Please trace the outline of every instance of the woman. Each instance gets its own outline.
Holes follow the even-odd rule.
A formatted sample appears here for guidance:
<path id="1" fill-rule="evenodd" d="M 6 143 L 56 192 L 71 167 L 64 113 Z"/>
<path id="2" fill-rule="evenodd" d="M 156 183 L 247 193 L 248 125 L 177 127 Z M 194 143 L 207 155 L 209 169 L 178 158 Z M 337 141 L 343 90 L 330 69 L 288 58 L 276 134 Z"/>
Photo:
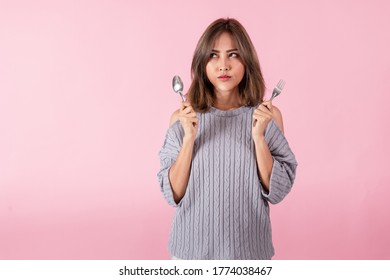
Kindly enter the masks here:
<path id="1" fill-rule="evenodd" d="M 187 101 L 183 102 L 180 109 L 173 113 L 164 144 L 160 152 L 161 168 L 158 177 L 162 191 L 168 203 L 177 208 L 170 235 L 169 250 L 174 258 L 187 259 L 271 259 L 274 254 L 268 202 L 274 204 L 280 202 L 289 192 L 294 181 L 297 162 L 283 134 L 283 125 L 281 112 L 271 101 L 263 102 L 265 87 L 258 59 L 252 43 L 245 29 L 236 19 L 218 19 L 209 26 L 201 37 L 196 48 L 192 63 L 192 83 L 187 95 Z"/>

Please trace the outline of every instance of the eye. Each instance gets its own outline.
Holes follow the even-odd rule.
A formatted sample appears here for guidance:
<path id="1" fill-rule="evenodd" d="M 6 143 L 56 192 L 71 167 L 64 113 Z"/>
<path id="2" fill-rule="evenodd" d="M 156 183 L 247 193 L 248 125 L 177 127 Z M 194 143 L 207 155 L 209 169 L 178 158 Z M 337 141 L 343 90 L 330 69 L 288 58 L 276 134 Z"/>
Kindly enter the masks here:
<path id="1" fill-rule="evenodd" d="M 217 54 L 215 53 L 211 53 L 209 57 L 212 58 L 216 58 L 217 56 Z"/>
<path id="2" fill-rule="evenodd" d="M 229 57 L 236 58 L 240 57 L 239 56 L 239 54 L 234 52 L 230 53 L 229 52 Z"/>

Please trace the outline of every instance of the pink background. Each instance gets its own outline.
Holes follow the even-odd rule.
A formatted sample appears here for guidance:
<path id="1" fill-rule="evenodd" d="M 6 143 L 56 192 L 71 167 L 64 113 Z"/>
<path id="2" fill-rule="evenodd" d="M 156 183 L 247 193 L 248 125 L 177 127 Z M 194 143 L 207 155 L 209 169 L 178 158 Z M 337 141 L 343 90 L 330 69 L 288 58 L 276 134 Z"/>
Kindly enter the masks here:
<path id="1" fill-rule="evenodd" d="M 216 18 L 229 16 L 239 19 L 248 30 L 257 49 L 269 92 L 281 77 L 287 80 L 286 89 L 274 102 L 283 112 L 286 134 L 299 162 L 297 177 L 293 191 L 281 204 L 271 207 L 276 259 L 390 259 L 390 175 L 388 159 L 390 154 L 389 108 L 390 78 L 390 2 L 386 0 L 332 1 L 163 1 L 8 1 L 0 1 L 0 259 L 164 259 L 169 257 L 167 249 L 168 235 L 174 209 L 167 205 L 160 192 L 156 177 L 159 167 L 158 152 L 163 142 L 171 113 L 178 107 L 180 98 L 171 91 L 171 79 L 176 73 L 182 76 L 187 89 L 190 82 L 190 63 L 197 40 L 206 27 Z"/>

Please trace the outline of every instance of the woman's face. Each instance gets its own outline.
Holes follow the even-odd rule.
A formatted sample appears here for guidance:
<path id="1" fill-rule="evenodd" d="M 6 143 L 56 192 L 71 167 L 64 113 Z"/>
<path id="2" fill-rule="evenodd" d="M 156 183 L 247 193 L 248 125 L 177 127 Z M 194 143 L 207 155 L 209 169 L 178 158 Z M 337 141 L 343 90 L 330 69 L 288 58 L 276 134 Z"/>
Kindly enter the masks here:
<path id="1" fill-rule="evenodd" d="M 237 47 L 230 33 L 224 32 L 216 39 L 212 50 L 210 54 L 210 58 L 206 66 L 206 73 L 208 78 L 214 87 L 214 92 L 224 94 L 238 93 L 238 86 L 244 76 L 245 68 L 242 62 Z"/>

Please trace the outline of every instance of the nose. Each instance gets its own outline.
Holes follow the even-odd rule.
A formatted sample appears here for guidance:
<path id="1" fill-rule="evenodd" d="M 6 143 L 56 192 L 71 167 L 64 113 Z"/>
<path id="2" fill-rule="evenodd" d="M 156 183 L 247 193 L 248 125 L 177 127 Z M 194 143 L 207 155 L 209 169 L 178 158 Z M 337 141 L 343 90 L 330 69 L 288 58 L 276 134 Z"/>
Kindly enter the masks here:
<path id="1" fill-rule="evenodd" d="M 221 57 L 219 61 L 219 71 L 224 72 L 230 70 L 230 67 L 228 58 L 224 57 Z"/>
<path id="2" fill-rule="evenodd" d="M 220 66 L 219 69 L 219 71 L 228 71 L 229 69 L 229 67 L 225 66 Z"/>

